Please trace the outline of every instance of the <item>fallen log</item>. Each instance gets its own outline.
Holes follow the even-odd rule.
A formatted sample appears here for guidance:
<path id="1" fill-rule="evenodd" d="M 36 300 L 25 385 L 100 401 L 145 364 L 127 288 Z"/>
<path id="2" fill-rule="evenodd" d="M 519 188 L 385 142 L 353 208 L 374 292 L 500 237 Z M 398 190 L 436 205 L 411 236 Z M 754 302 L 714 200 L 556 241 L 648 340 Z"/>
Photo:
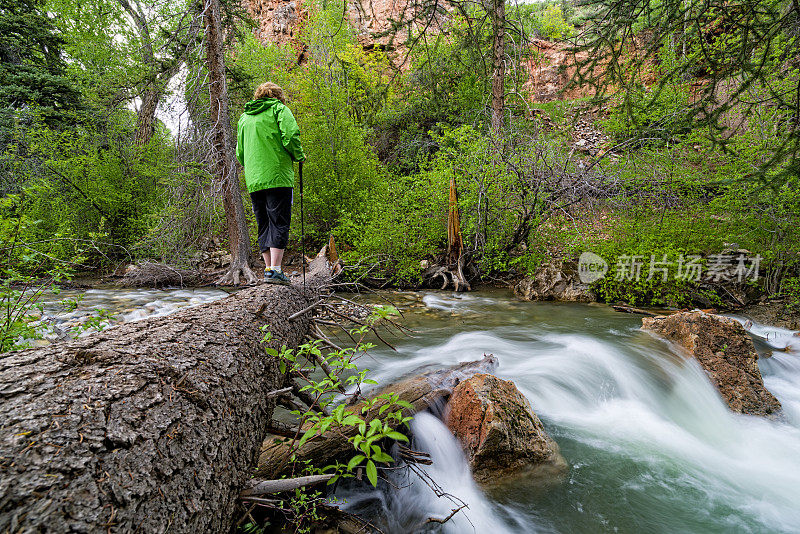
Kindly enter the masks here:
<path id="1" fill-rule="evenodd" d="M 383 394 L 394 393 L 398 395 L 400 400 L 408 402 L 413 406 L 413 410 L 405 409 L 403 415 L 411 415 L 435 406 L 438 401 L 447 397 L 459 382 L 477 373 L 490 373 L 496 368 L 497 360 L 493 355 L 487 355 L 480 360 L 462 363 L 447 368 L 419 370 L 412 375 L 393 384 L 383 387 L 367 396 L 367 399 L 373 399 Z M 307 441 L 300 447 L 292 446 L 292 442 L 278 441 L 271 439 L 265 440 L 259 458 L 257 476 L 272 477 L 291 472 L 290 460 L 293 454 L 299 462 L 310 460 L 311 464 L 320 468 L 340 460 L 345 460 L 354 455 L 353 445 L 347 440 L 356 433 L 355 427 L 329 431 L 323 435 Z M 349 408 L 367 421 L 377 417 L 384 402 L 378 402 L 363 416 L 361 410 L 365 403 L 361 402 Z"/>
<path id="2" fill-rule="evenodd" d="M 219 301 L 163 316 L 125 324 L 67 343 L 0 355 L 0 532 L 229 532 L 240 490 L 250 478 L 277 398 L 265 394 L 287 385 L 276 360 L 265 355 L 261 327 L 266 324 L 272 335 L 269 347 L 296 346 L 309 333 L 310 315 L 286 319 L 316 300 L 316 292 L 296 286 L 262 285 L 243 290 Z M 316 286 L 329 276 L 324 256 L 313 266 L 308 286 Z"/>
<path id="3" fill-rule="evenodd" d="M 624 305 L 612 305 L 612 309 L 618 312 L 643 315 L 649 317 L 656 317 L 662 315 L 651 311 L 633 307 Z"/>
<path id="4" fill-rule="evenodd" d="M 287 479 L 265 480 L 255 479 L 249 482 L 247 488 L 240 493 L 241 498 L 253 497 L 261 495 L 292 491 L 296 489 L 328 481 L 335 476 L 332 474 L 325 474 L 321 475 L 314 475 Z"/>

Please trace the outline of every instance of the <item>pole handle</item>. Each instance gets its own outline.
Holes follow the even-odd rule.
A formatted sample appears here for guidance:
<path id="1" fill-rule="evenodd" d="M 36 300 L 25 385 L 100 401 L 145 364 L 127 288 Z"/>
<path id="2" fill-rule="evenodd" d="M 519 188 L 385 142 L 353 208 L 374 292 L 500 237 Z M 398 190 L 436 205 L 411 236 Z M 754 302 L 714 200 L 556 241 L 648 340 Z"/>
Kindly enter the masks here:
<path id="1" fill-rule="evenodd" d="M 306 260 L 304 242 L 304 220 L 303 197 L 303 163 L 302 159 L 299 163 L 299 175 L 300 197 L 301 225 L 301 266 L 303 281 L 303 290 L 306 291 L 306 268 L 305 264 Z"/>

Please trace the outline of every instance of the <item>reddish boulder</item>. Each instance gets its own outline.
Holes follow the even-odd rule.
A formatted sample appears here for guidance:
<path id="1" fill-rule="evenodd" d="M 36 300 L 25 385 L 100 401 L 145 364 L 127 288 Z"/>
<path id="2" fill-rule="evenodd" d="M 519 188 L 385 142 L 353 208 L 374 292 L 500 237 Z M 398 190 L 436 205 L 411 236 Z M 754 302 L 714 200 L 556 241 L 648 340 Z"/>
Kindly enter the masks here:
<path id="1" fill-rule="evenodd" d="M 445 421 L 448 427 L 460 441 L 468 457 L 475 480 L 484 485 L 493 485 L 510 477 L 522 475 L 559 475 L 566 471 L 568 465 L 560 453 L 558 445 L 545 431 L 541 422 L 532 409 L 530 404 L 513 383 L 487 374 L 477 374 L 455 386 L 451 396 Z"/>
<path id="2" fill-rule="evenodd" d="M 732 319 L 699 311 L 677 313 L 669 316 L 643 318 L 643 329 L 654 333 L 680 346 L 701 365 L 731 410 L 738 413 L 776 418 L 782 409 L 779 401 L 766 389 L 757 363 L 758 357 L 752 340 L 740 323 Z"/>

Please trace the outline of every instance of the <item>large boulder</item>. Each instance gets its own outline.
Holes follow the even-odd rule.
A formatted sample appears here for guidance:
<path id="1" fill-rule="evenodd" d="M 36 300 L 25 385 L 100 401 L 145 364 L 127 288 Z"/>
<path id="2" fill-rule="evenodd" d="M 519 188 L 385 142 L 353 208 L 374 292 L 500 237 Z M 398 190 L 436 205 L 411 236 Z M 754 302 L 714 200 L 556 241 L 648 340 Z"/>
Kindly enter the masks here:
<path id="1" fill-rule="evenodd" d="M 546 263 L 537 268 L 533 276 L 522 280 L 514 287 L 514 294 L 524 300 L 532 301 L 541 300 L 583 302 L 593 302 L 598 299 L 588 286 L 579 279 L 577 262 L 571 261 L 565 261 L 560 263 Z"/>
<path id="2" fill-rule="evenodd" d="M 541 422 L 532 409 L 530 404 L 513 383 L 488 374 L 477 374 L 459 383 L 453 390 L 445 419 L 447 426 L 460 441 L 469 460 L 475 480 L 485 486 L 493 486 L 509 478 L 524 475 L 555 476 L 565 473 L 567 466 L 556 442 L 546 433 Z"/>
<path id="3" fill-rule="evenodd" d="M 701 365 L 732 411 L 742 414 L 777 417 L 781 410 L 781 403 L 765 388 L 757 362 L 758 356 L 752 340 L 739 322 L 725 317 L 698 311 L 678 313 L 663 317 L 643 317 L 643 329 L 654 333 L 680 346 Z"/>

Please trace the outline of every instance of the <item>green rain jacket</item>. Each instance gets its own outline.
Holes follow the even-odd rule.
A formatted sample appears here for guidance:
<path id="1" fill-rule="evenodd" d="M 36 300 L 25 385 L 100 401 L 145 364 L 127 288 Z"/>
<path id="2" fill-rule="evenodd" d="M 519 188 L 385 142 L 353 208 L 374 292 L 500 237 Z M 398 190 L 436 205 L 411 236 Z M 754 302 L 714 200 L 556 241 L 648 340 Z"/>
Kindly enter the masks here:
<path id="1" fill-rule="evenodd" d="M 244 167 L 245 181 L 249 193 L 269 188 L 294 186 L 294 178 L 293 161 L 303 161 L 305 157 L 301 144 L 298 125 L 291 111 L 277 99 L 265 98 L 248 102 L 245 106 L 245 111 L 238 121 L 236 154 L 238 160 Z"/>

